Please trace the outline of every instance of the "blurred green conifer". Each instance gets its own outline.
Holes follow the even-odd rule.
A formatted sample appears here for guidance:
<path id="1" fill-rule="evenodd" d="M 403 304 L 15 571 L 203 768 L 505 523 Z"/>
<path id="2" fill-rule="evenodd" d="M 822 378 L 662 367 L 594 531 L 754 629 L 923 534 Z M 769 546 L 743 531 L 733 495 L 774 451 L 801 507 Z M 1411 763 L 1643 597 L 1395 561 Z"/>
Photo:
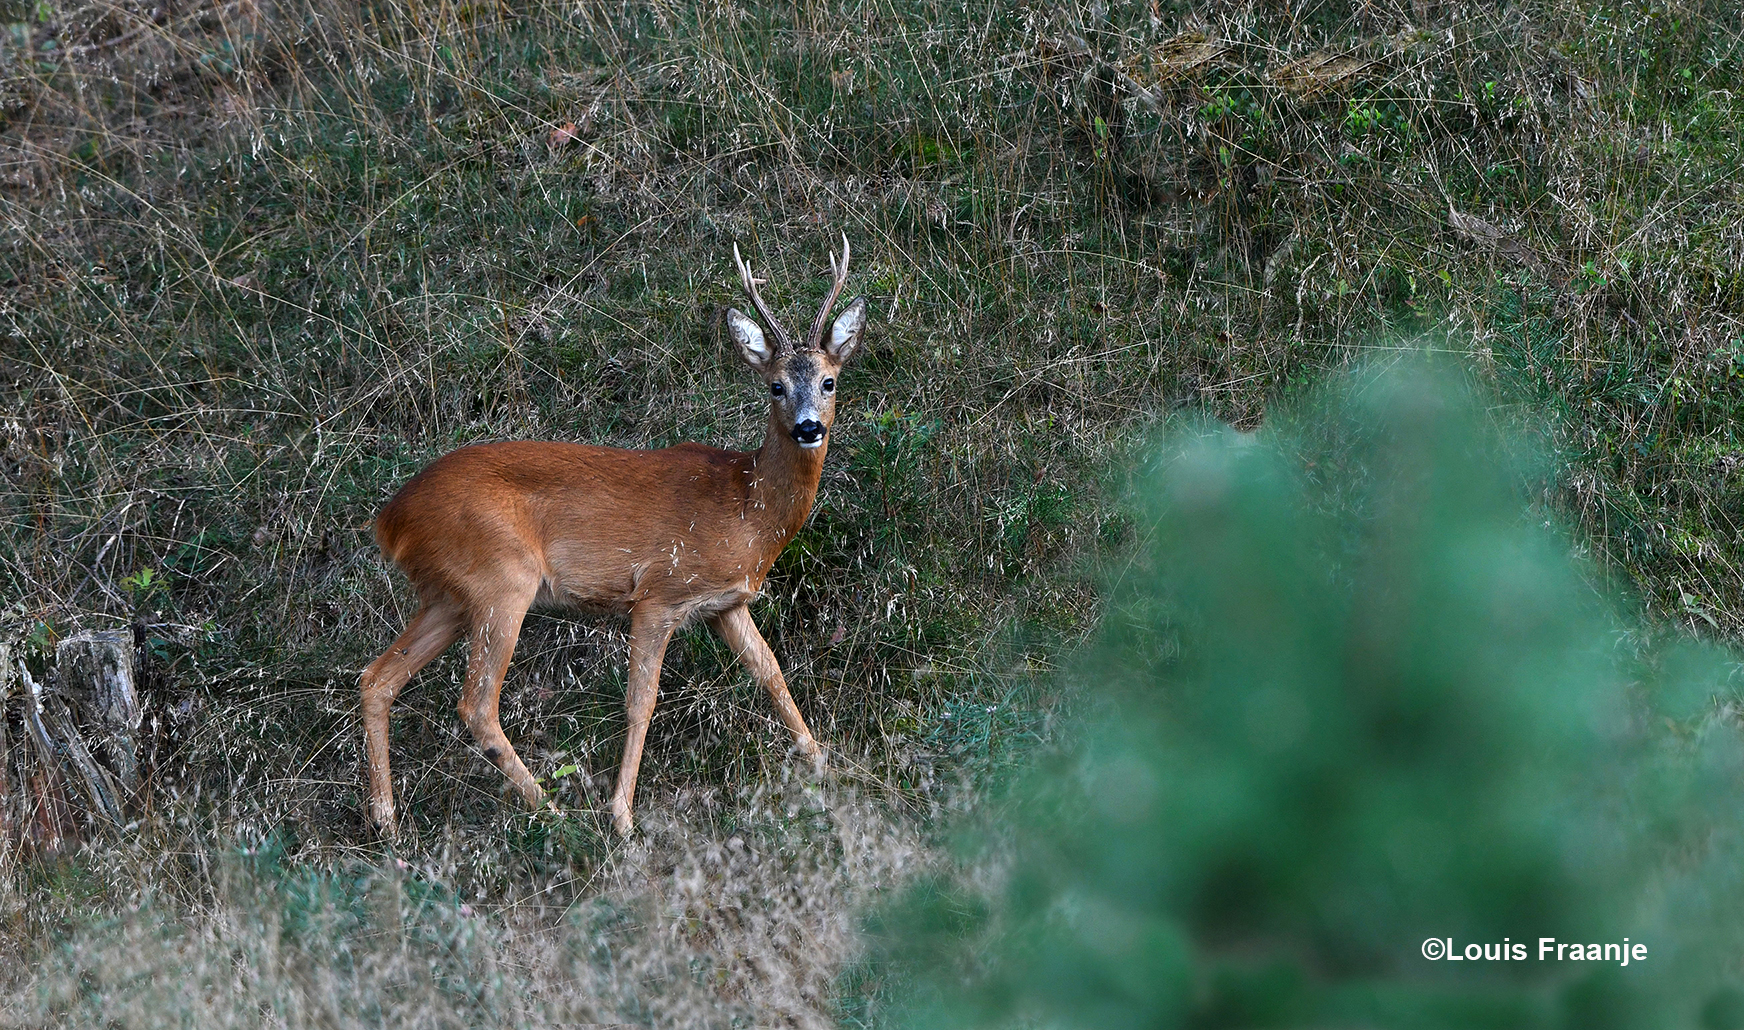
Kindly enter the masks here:
<path id="1" fill-rule="evenodd" d="M 901 985 L 891 1021 L 925 1026 L 1196 1027 L 1744 1027 L 1740 974 L 1740 745 L 1724 698 L 1736 660 L 1688 640 L 1655 644 L 1585 579 L 1567 538 L 1525 503 L 1519 446 L 1494 429 L 1462 384 L 1421 371 L 1354 376 L 1252 437 L 1206 429 L 1169 448 L 1144 479 L 1141 552 L 1118 574 L 1101 641 L 1076 666 L 1088 710 L 1076 742 L 1032 771 L 966 868 L 914 890 L 871 922 Z M 1646 944 L 1648 959 L 1634 964 L 1538 960 L 1538 940 Z M 1429 961 L 1420 948 L 1427 937 L 1488 946 L 1525 944 L 1526 961 Z"/>

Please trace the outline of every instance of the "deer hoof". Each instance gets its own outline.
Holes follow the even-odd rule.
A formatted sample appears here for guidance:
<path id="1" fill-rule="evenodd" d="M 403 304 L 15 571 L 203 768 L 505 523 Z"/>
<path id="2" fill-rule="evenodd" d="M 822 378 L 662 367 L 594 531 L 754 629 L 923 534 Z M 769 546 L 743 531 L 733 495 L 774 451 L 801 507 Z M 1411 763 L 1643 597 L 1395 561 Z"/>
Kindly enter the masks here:
<path id="1" fill-rule="evenodd" d="M 633 832 L 634 826 L 629 805 L 614 798 L 610 808 L 613 825 L 617 833 L 623 837 L 628 837 Z"/>
<path id="2" fill-rule="evenodd" d="M 396 813 L 392 805 L 382 806 L 371 804 L 370 821 L 378 836 L 386 840 L 391 840 L 399 837 L 399 830 Z"/>
<path id="3" fill-rule="evenodd" d="M 796 742 L 795 747 L 801 757 L 806 760 L 813 775 L 821 776 L 826 770 L 827 765 L 825 752 L 815 739 L 808 738 L 801 741 Z"/>

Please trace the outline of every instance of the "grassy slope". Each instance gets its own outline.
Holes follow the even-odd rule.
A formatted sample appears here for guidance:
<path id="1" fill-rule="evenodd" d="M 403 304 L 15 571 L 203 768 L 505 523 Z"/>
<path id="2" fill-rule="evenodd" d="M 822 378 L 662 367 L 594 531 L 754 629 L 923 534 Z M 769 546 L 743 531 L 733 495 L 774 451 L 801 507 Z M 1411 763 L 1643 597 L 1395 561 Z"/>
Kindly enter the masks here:
<path id="1" fill-rule="evenodd" d="M 1250 426 L 1289 385 L 1419 333 L 1444 342 L 1550 425 L 1571 460 L 1549 488 L 1662 615 L 1731 637 L 1744 625 L 1737 515 L 1744 478 L 1734 420 L 1744 395 L 1744 241 L 1739 228 L 1740 19 L 1729 2 L 1113 4 L 1105 13 L 888 2 L 805 7 L 451 6 L 171 8 L 148 30 L 128 6 L 15 12 L 3 58 L 0 406 L 0 635 L 40 644 L 77 626 L 140 618 L 153 627 L 164 811 L 216 819 L 222 836 L 276 834 L 293 855 L 332 855 L 361 838 L 353 678 L 408 615 L 406 591 L 376 556 L 366 525 L 395 486 L 436 454 L 473 439 L 550 436 L 644 447 L 688 439 L 751 446 L 763 405 L 727 352 L 717 315 L 735 296 L 730 243 L 770 270 L 776 302 L 803 320 L 824 291 L 824 252 L 839 229 L 855 241 L 855 287 L 874 299 L 869 347 L 844 378 L 845 401 L 818 511 L 779 565 L 757 614 L 818 731 L 844 749 L 857 778 L 914 799 L 1036 729 L 1042 707 L 1030 676 L 1089 628 L 1098 605 L 1088 563 L 1127 544 L 1118 470 L 1148 426 L 1184 406 Z M 394 741 L 408 809 L 430 843 L 467 837 L 466 881 L 501 896 L 598 853 L 587 831 L 556 845 L 498 802 L 498 776 L 471 751 L 451 713 L 459 664 L 450 658 L 403 703 Z M 599 778 L 570 799 L 596 801 L 617 757 L 622 630 L 551 617 L 529 627 L 504 697 L 506 727 L 538 772 L 574 760 Z M 685 786 L 737 787 L 780 761 L 782 736 L 756 689 L 699 633 L 675 645 L 644 776 L 644 805 L 661 806 Z M 62 893 L 71 909 L 110 889 L 90 882 Z M 574 122 L 577 140 L 553 147 L 550 130 Z"/>

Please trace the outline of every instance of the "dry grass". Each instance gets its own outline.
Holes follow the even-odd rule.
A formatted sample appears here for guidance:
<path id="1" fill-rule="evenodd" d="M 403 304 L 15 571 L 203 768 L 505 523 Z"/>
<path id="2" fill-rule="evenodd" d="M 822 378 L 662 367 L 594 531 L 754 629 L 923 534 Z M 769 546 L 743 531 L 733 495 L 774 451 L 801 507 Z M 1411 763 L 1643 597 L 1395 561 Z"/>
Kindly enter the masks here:
<path id="1" fill-rule="evenodd" d="M 136 841 L 76 855 L 63 867 L 7 866 L 0 915 L 26 950 L 153 895 L 198 935 L 223 924 L 216 856 L 271 841 L 289 870 L 381 866 L 361 826 L 354 675 L 402 626 L 410 600 L 370 544 L 366 525 L 395 486 L 438 453 L 474 439 L 545 436 L 642 447 L 687 439 L 750 446 L 763 416 L 716 328 L 734 294 L 730 242 L 771 272 L 777 306 L 807 312 L 824 290 L 824 252 L 838 229 L 855 240 L 855 288 L 874 300 L 870 340 L 843 380 L 843 410 L 818 509 L 781 561 L 757 614 L 814 729 L 840 749 L 846 784 L 908 820 L 939 805 L 940 784 L 995 774 L 1047 733 L 1055 689 L 1044 675 L 1096 622 L 1095 563 L 1131 546 L 1132 520 L 1119 504 L 1126 459 L 1168 412 L 1190 407 L 1248 427 L 1277 393 L 1399 339 L 1440 339 L 1549 424 L 1569 459 L 1545 485 L 1665 619 L 1732 636 L 1744 622 L 1736 517 L 1744 476 L 1735 429 L 1744 339 L 1744 239 L 1737 228 L 1740 14 L 1724 2 L 1237 2 L 1037 8 L 886 1 L 793 7 L 575 4 L 48 3 L 0 16 L 0 634 L 39 665 L 55 638 L 83 626 L 137 621 L 148 628 L 152 786 Z M 436 855 L 451 889 L 498 904 L 620 868 L 590 819 L 621 739 L 622 628 L 549 616 L 529 624 L 504 694 L 504 726 L 536 773 L 581 765 L 561 789 L 577 818 L 551 828 L 510 810 L 452 714 L 458 663 L 439 662 L 402 701 L 393 741 L 414 858 Z M 676 810 L 686 789 L 727 796 L 784 775 L 783 734 L 756 688 L 701 634 L 675 641 L 644 769 L 643 812 Z"/>
<path id="2" fill-rule="evenodd" d="M 375 865 L 359 858 L 324 869 L 288 866 L 274 849 L 226 853 L 191 834 L 180 843 L 211 866 L 174 877 L 181 892 L 197 884 L 198 898 L 147 896 L 106 921 L 81 926 L 8 992 L 4 1026 L 531 1027 L 598 1023 L 658 1026 L 834 1026 L 838 973 L 859 954 L 855 912 L 928 861 L 912 827 L 846 790 L 778 783 L 727 799 L 691 796 L 651 814 L 634 844 L 616 851 L 586 885 L 551 885 L 526 897 L 471 897 L 457 888 L 466 841 L 450 838 L 418 860 Z M 83 857 L 95 862 L 136 861 L 121 849 L 97 849 Z"/>

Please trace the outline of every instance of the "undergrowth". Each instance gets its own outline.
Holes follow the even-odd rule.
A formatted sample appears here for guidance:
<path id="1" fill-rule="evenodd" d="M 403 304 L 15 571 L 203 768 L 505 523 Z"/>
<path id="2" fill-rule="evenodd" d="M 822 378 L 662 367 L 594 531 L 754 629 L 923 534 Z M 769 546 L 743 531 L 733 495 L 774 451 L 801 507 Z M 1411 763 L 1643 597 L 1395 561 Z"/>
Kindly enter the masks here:
<path id="1" fill-rule="evenodd" d="M 872 1025 L 928 1027 L 1156 1027 L 1622 1028 L 1734 1026 L 1740 1007 L 1736 795 L 1744 775 L 1738 720 L 1739 653 L 1650 632 L 1571 559 L 1564 529 L 1522 502 L 1531 452 L 1476 410 L 1465 376 L 1412 370 L 1345 374 L 1280 407 L 1256 440 L 1214 425 L 1183 432 L 1160 450 L 1134 494 L 1146 531 L 1095 645 L 1075 660 L 1070 675 L 1096 685 L 1079 734 L 1032 768 L 986 817 L 957 823 L 967 861 L 932 867 L 869 925 L 881 947 L 861 968 L 883 986 L 856 1013 Z"/>
<path id="2" fill-rule="evenodd" d="M 1124 472 L 1138 444 L 1169 413 L 1187 409 L 1253 428 L 1272 399 L 1357 358 L 1395 347 L 1454 350 L 1564 456 L 1542 483 L 1544 503 L 1576 516 L 1598 572 L 1636 589 L 1655 619 L 1730 640 L 1744 624 L 1738 545 L 1744 241 L 1737 221 L 1741 16 L 1728 2 L 1345 0 L 982 6 L 896 0 L 799 5 L 44 1 L 0 10 L 0 635 L 39 669 L 56 640 L 81 627 L 138 622 L 148 637 L 152 783 L 135 831 L 44 867 L 9 856 L 0 916 L 22 952 L 148 895 L 167 911 L 218 912 L 210 855 L 273 841 L 288 869 L 388 861 L 363 830 L 355 675 L 404 625 L 412 599 L 370 543 L 369 521 L 398 484 L 446 449 L 485 438 L 560 438 L 643 448 L 690 440 L 749 448 L 760 434 L 764 403 L 737 370 L 717 323 L 736 292 L 731 243 L 768 271 L 777 308 L 809 313 L 827 288 L 825 252 L 841 230 L 855 243 L 852 291 L 872 298 L 870 338 L 849 369 L 818 508 L 778 564 L 754 613 L 846 784 L 920 825 L 1051 737 L 1060 696 L 1050 671 L 1097 623 L 1097 567 L 1135 546 Z M 410 858 L 440 852 L 458 893 L 567 909 L 617 860 L 593 820 L 622 741 L 623 627 L 544 615 L 528 622 L 503 695 L 505 729 L 537 775 L 576 765 L 558 789 L 572 816 L 555 831 L 514 810 L 454 716 L 460 662 L 437 662 L 397 706 L 393 743 Z M 784 735 L 758 690 L 705 634 L 689 632 L 670 651 L 639 795 L 648 813 L 780 778 Z M 730 805 L 708 817 L 726 839 Z"/>

